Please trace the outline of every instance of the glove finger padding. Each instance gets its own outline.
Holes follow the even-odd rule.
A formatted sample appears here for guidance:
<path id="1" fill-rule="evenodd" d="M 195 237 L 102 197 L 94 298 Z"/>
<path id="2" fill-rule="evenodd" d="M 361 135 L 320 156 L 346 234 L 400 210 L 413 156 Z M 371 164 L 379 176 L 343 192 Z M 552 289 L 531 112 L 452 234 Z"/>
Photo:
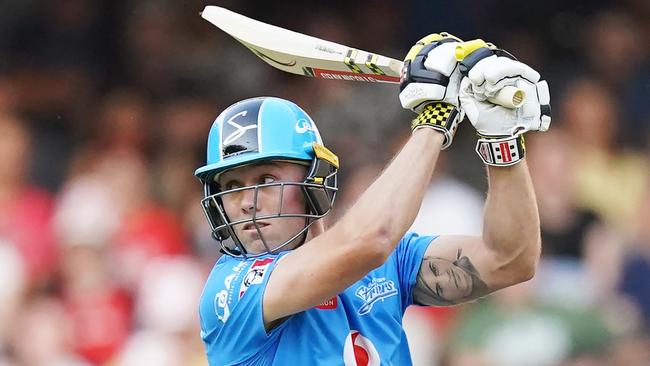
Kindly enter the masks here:
<path id="1" fill-rule="evenodd" d="M 550 92 L 547 82 L 544 79 L 536 84 L 537 95 L 540 105 L 540 115 L 541 113 L 540 122 L 541 122 L 538 131 L 544 132 L 548 130 L 550 126 L 551 120 Z"/>
<path id="2" fill-rule="evenodd" d="M 419 113 L 428 102 L 441 101 L 458 106 L 458 90 L 462 76 L 458 70 L 458 63 L 455 57 L 455 48 L 462 41 L 455 36 L 445 33 L 436 33 L 424 37 L 414 45 L 406 56 L 402 72 L 399 98 L 403 107 Z"/>
<path id="3" fill-rule="evenodd" d="M 517 86 L 517 81 L 523 79 L 533 83 L 539 82 L 540 74 L 528 66 L 518 61 L 505 57 L 501 57 L 493 55 L 478 62 L 468 73 L 468 77 L 472 83 L 472 90 L 476 99 L 483 100 L 494 97 L 506 86 Z"/>
<path id="4" fill-rule="evenodd" d="M 545 81 L 534 83 L 522 78 L 514 79 L 514 86 L 521 89 L 526 93 L 522 106 L 516 109 L 506 108 L 477 98 L 473 90 L 472 84 L 469 78 L 462 78 L 459 98 L 463 110 L 472 124 L 480 135 L 496 137 L 517 135 L 531 130 L 540 131 L 546 131 L 551 123 L 548 86 Z"/>
<path id="5" fill-rule="evenodd" d="M 473 84 L 480 85 L 484 83 L 496 85 L 505 79 L 522 78 L 526 79 L 533 83 L 539 82 L 540 74 L 529 66 L 516 60 L 496 55 L 492 55 L 481 60 L 472 68 L 469 71 L 467 76 Z"/>

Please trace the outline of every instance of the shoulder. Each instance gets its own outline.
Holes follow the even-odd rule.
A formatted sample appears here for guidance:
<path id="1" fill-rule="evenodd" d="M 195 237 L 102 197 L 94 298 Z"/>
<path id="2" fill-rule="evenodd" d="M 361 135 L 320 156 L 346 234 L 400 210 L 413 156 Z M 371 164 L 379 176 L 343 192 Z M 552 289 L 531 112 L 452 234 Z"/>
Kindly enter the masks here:
<path id="1" fill-rule="evenodd" d="M 246 262 L 227 257 L 221 257 L 215 264 L 210 273 L 203 290 L 200 301 L 200 312 L 202 328 L 213 328 L 216 319 L 223 322 L 227 319 L 227 302 L 232 302 L 233 279 L 239 276 L 246 266 Z"/>
<path id="2" fill-rule="evenodd" d="M 264 327 L 262 307 L 263 293 L 271 271 L 277 261 L 281 259 L 283 255 L 274 255 L 249 259 L 225 258 L 217 261 L 206 283 L 201 299 L 199 312 L 201 327 L 201 337 L 205 344 L 209 359 L 219 364 L 227 364 L 240 362 L 259 353 L 261 348 L 270 342 L 274 342 L 275 337 L 267 334 Z M 243 334 L 240 329 L 247 329 Z"/>
<path id="3" fill-rule="evenodd" d="M 412 282 L 412 274 L 417 272 L 420 267 L 423 258 L 427 250 L 431 244 L 438 236 L 420 235 L 414 232 L 407 232 L 402 238 L 384 265 L 395 268 L 400 274 L 404 276 L 402 279 L 406 284 Z"/>
<path id="4" fill-rule="evenodd" d="M 225 323 L 229 317 L 233 308 L 250 288 L 261 285 L 266 277 L 269 271 L 281 257 L 277 255 L 248 259 L 242 259 L 225 256 L 219 259 L 213 268 L 207 280 L 201 297 L 200 312 L 202 323 L 209 323 L 211 319 Z"/>
<path id="5" fill-rule="evenodd" d="M 435 235 L 421 235 L 415 232 L 409 231 L 402 238 L 391 255 L 395 256 L 414 255 L 420 252 L 424 252 L 432 242 L 434 240 L 439 236 Z"/>

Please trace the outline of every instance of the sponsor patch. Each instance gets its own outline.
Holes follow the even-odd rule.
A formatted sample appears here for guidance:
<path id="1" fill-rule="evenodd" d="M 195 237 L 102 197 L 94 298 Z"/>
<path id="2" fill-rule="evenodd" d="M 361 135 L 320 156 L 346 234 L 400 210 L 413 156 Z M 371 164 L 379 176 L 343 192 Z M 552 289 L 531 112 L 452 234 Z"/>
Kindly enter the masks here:
<path id="1" fill-rule="evenodd" d="M 224 289 L 220 291 L 215 295 L 214 302 L 214 306 L 215 312 L 219 320 L 225 323 L 230 315 L 230 305 L 232 304 L 233 296 L 233 289 L 232 282 L 237 280 L 241 273 L 243 269 L 245 262 L 242 261 L 232 268 L 232 273 L 224 278 Z"/>
<path id="2" fill-rule="evenodd" d="M 315 308 L 323 310 L 332 310 L 337 308 L 338 304 L 338 299 L 336 296 L 332 298 L 327 300 L 326 300 L 320 304 L 315 307 Z"/>
<path id="3" fill-rule="evenodd" d="M 308 131 L 313 131 L 313 128 L 311 122 L 306 119 L 302 118 L 297 121 L 297 122 L 295 126 L 295 131 L 300 134 L 304 133 Z"/>
<path id="4" fill-rule="evenodd" d="M 351 330 L 344 342 L 343 358 L 345 366 L 377 366 L 381 365 L 381 358 L 375 346 L 371 340 L 356 330 Z"/>
<path id="5" fill-rule="evenodd" d="M 271 263 L 273 262 L 273 258 L 267 258 L 265 259 L 255 260 L 246 274 L 241 284 L 239 294 L 240 299 L 251 285 L 261 284 L 264 278 L 264 276 Z"/>

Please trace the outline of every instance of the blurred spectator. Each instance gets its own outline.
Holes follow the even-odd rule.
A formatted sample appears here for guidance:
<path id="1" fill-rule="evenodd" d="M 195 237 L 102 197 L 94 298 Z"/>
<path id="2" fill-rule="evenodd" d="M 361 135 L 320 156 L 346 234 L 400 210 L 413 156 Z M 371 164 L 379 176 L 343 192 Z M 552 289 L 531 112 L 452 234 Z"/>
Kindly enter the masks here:
<path id="1" fill-rule="evenodd" d="M 476 365 L 531 366 L 557 365 L 564 360 L 569 360 L 587 355 L 598 357 L 603 354 L 611 336 L 596 313 L 562 306 L 557 304 L 544 304 L 537 302 L 531 292 L 532 288 L 530 283 L 524 283 L 498 292 L 488 300 L 480 302 L 466 311 L 461 319 L 449 345 L 451 351 L 446 364 L 451 366 L 472 364 Z"/>
<path id="2" fill-rule="evenodd" d="M 71 325 L 62 305 L 58 300 L 47 296 L 41 296 L 26 302 L 14 321 L 13 325 L 17 331 L 13 332 L 12 349 L 17 365 L 32 366 L 50 365 L 57 366 L 85 366 L 90 365 L 78 358 L 73 352 L 73 346 Z"/>
<path id="3" fill-rule="evenodd" d="M 198 305 L 203 285 L 204 277 L 200 267 L 192 258 L 179 256 L 168 258 L 160 258 L 152 260 L 145 269 L 142 279 L 137 290 L 137 316 L 139 325 L 160 332 L 172 334 L 183 334 L 189 331 L 198 331 L 198 326 L 195 322 L 195 311 Z"/>
<path id="4" fill-rule="evenodd" d="M 52 206 L 52 199 L 49 193 L 31 184 L 28 179 L 31 157 L 31 146 L 32 142 L 24 121 L 10 115 L 0 115 L 0 238 L 5 242 L 15 247 L 21 254 L 29 280 L 33 284 L 49 281 L 57 263 L 57 250 L 51 228 Z"/>
<path id="5" fill-rule="evenodd" d="M 647 125 L 650 121 L 650 106 L 643 102 L 649 93 L 650 74 L 648 70 L 650 60 L 647 46 L 650 39 L 650 34 L 644 34 L 641 27 L 646 21 L 637 22 L 636 14 L 620 10 L 609 9 L 594 16 L 589 25 L 585 30 L 584 50 L 588 59 L 592 74 L 604 81 L 614 97 L 615 102 L 621 106 L 621 113 L 618 126 L 621 136 L 625 137 L 629 144 L 637 145 L 648 142 L 644 140 L 650 130 Z"/>
<path id="6" fill-rule="evenodd" d="M 589 63 L 592 68 L 592 74 L 600 78 L 616 91 L 622 92 L 630 80 L 635 74 L 647 55 L 647 49 L 642 46 L 644 39 L 639 27 L 634 18 L 624 11 L 609 9 L 595 15 L 585 29 L 583 47 Z"/>
<path id="7" fill-rule="evenodd" d="M 124 291 L 117 287 L 108 270 L 104 248 L 88 245 L 71 245 L 63 249 L 62 274 L 64 290 L 63 297 L 66 310 L 72 330 L 75 351 L 92 364 L 102 364 L 111 359 L 125 341 L 131 328 L 131 308 L 130 299 Z"/>
<path id="8" fill-rule="evenodd" d="M 166 334 L 148 330 L 139 330 L 134 333 L 125 346 L 116 363 L 117 366 L 134 366 L 147 365 L 174 366 L 183 364 L 183 357 L 180 345 L 172 336 Z"/>
<path id="9" fill-rule="evenodd" d="M 643 317 L 646 331 L 650 332 L 650 283 L 648 280 L 650 277 L 650 189 L 648 189 L 644 201 L 638 214 L 636 236 L 629 250 L 626 254 L 622 267 L 622 273 L 619 286 L 623 294 L 635 303 Z"/>
<path id="10" fill-rule="evenodd" d="M 171 258 L 159 258 L 150 262 L 144 272 L 142 280 L 138 288 L 136 310 L 138 324 L 142 327 L 156 333 L 161 337 L 167 337 L 176 343 L 178 356 L 182 359 L 174 364 L 191 366 L 197 365 L 199 360 L 203 360 L 203 345 L 200 338 L 194 337 L 200 330 L 196 320 L 196 312 L 204 281 L 204 275 L 201 267 L 198 262 L 191 258 L 178 256 Z"/>
<path id="11" fill-rule="evenodd" d="M 205 2 L 65 0 L 51 3 L 29 0 L 0 3 L 0 334 L 0 366 L 37 365 L 205 365 L 195 308 L 202 280 L 219 255 L 217 243 L 211 239 L 199 202 L 202 188 L 192 174 L 204 159 L 205 135 L 219 109 L 238 99 L 269 94 L 295 100 L 316 118 L 328 145 L 341 157 L 340 189 L 334 214 L 326 218 L 331 225 L 376 177 L 403 136 L 412 113 L 400 109 L 394 86 L 316 80 L 282 73 L 259 61 L 250 51 L 197 16 Z M 249 4 L 228 0 L 220 5 L 280 26 L 399 58 L 413 41 L 430 32 L 445 30 L 468 39 L 481 37 L 507 49 L 540 71 L 552 86 L 554 118 L 550 132 L 527 136 L 528 157 L 539 203 L 544 254 L 536 280 L 529 287 L 510 289 L 485 301 L 452 308 L 410 308 L 404 320 L 416 365 L 558 365 L 562 366 L 649 365 L 650 276 L 650 149 L 650 122 L 650 21 L 650 1 L 551 1 L 534 5 L 513 0 L 451 3 L 417 1 L 399 5 L 383 0 L 370 6 L 337 1 L 298 4 L 291 1 Z M 469 124 L 462 124 L 451 149 L 443 153 L 424 206 L 412 228 L 423 233 L 480 233 L 485 171 L 473 152 L 475 137 Z M 438 22 L 432 30 L 429 20 L 435 12 Z M 402 22 L 409 11 L 415 20 Z"/>
<path id="12" fill-rule="evenodd" d="M 576 182 L 574 157 L 571 153 L 570 139 L 561 127 L 557 126 L 546 133 L 533 136 L 527 139 L 527 158 L 537 197 L 542 230 L 542 246 L 545 255 L 564 256 L 580 259 L 584 249 L 584 242 L 590 228 L 599 222 L 595 213 L 589 209 L 579 207 L 576 198 L 577 187 Z"/>
<path id="13" fill-rule="evenodd" d="M 16 106 L 15 94 L 12 86 L 9 81 L 8 81 L 0 77 L 0 115 L 10 115 Z"/>
<path id="14" fill-rule="evenodd" d="M 173 15 L 174 9 L 171 2 L 155 1 L 131 2 L 125 27 L 125 36 L 123 46 L 123 53 L 127 67 L 126 74 L 130 83 L 159 98 L 170 95 L 173 89 L 176 73 L 174 67 L 178 57 L 177 48 L 179 33 L 176 27 L 176 19 Z"/>
<path id="15" fill-rule="evenodd" d="M 561 119 L 566 125 L 569 141 L 575 161 L 576 192 L 578 203 L 581 207 L 593 210 L 608 223 L 621 230 L 630 230 L 649 176 L 648 162 L 638 153 L 620 143 L 620 112 L 612 95 L 604 85 L 593 79 L 583 79 L 575 82 L 566 90 L 566 97 L 561 103 Z"/>
<path id="16" fill-rule="evenodd" d="M 0 365 L 3 365 L 3 361 L 7 355 L 8 341 L 11 329 L 10 325 L 14 319 L 20 307 L 23 303 L 26 291 L 26 275 L 23 266 L 23 261 L 18 251 L 11 245 L 5 242 L 0 241 L 0 268 L 2 268 L 2 276 L 0 276 L 0 302 L 2 305 L 0 308 Z"/>
<path id="17" fill-rule="evenodd" d="M 118 89 L 112 91 L 106 95 L 101 110 L 98 123 L 95 124 L 95 134 L 93 144 L 95 149 L 113 149 L 117 150 L 124 149 L 133 149 L 143 153 L 148 152 L 152 131 L 151 124 L 149 120 L 149 107 L 146 100 L 139 92 L 131 90 L 123 90 Z"/>
<path id="18" fill-rule="evenodd" d="M 640 366 L 645 366 L 650 364 L 650 336 L 646 333 L 638 332 L 636 333 L 628 334 L 617 339 L 612 346 L 607 359 L 605 365 Z"/>
<path id="19" fill-rule="evenodd" d="M 433 178 L 426 192 L 419 212 L 411 229 L 423 235 L 441 235 L 446 234 L 469 235 L 480 235 L 483 230 L 483 208 L 486 200 L 479 192 L 446 172 L 447 157 L 443 155 L 439 159 Z"/>
<path id="20" fill-rule="evenodd" d="M 123 208 L 119 206 L 116 196 L 120 193 L 111 190 L 102 176 L 95 172 L 76 176 L 66 182 L 59 195 L 54 220 L 55 229 L 59 242 L 68 245 L 88 245 L 98 247 L 106 246 L 112 238 L 121 223 L 123 212 Z"/>
<path id="21" fill-rule="evenodd" d="M 159 256 L 168 256 L 189 254 L 190 250 L 184 229 L 175 214 L 155 201 L 151 192 L 151 174 L 147 165 L 142 156 L 132 151 L 116 151 L 106 155 L 102 165 L 102 173 L 112 190 L 120 194 L 116 196 L 123 213 L 122 220 L 110 244 L 109 251 L 112 257 L 113 265 L 119 268 L 119 272 L 115 274 L 121 283 L 134 290 L 140 281 L 144 269 L 148 261 Z"/>
<path id="22" fill-rule="evenodd" d="M 193 175 L 195 160 L 203 158 L 206 141 L 205 131 L 209 130 L 212 123 L 217 109 L 205 100 L 195 98 L 177 99 L 166 103 L 157 117 L 156 140 L 155 148 L 156 158 L 154 162 L 153 171 L 157 183 L 155 192 L 163 203 L 179 215 L 184 215 L 186 210 L 196 208 L 200 210 L 200 206 L 194 199 L 202 193 L 202 187 Z"/>

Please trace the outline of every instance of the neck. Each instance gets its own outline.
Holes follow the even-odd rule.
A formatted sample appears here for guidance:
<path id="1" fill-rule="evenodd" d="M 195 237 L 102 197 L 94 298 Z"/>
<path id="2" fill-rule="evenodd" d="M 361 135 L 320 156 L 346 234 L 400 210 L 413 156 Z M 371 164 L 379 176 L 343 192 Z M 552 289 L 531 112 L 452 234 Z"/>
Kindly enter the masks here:
<path id="1" fill-rule="evenodd" d="M 323 220 L 324 219 L 320 219 L 316 221 L 315 221 L 308 230 L 307 232 L 307 236 L 305 240 L 305 242 L 307 242 L 313 239 L 324 232 L 325 230 L 325 224 Z"/>

